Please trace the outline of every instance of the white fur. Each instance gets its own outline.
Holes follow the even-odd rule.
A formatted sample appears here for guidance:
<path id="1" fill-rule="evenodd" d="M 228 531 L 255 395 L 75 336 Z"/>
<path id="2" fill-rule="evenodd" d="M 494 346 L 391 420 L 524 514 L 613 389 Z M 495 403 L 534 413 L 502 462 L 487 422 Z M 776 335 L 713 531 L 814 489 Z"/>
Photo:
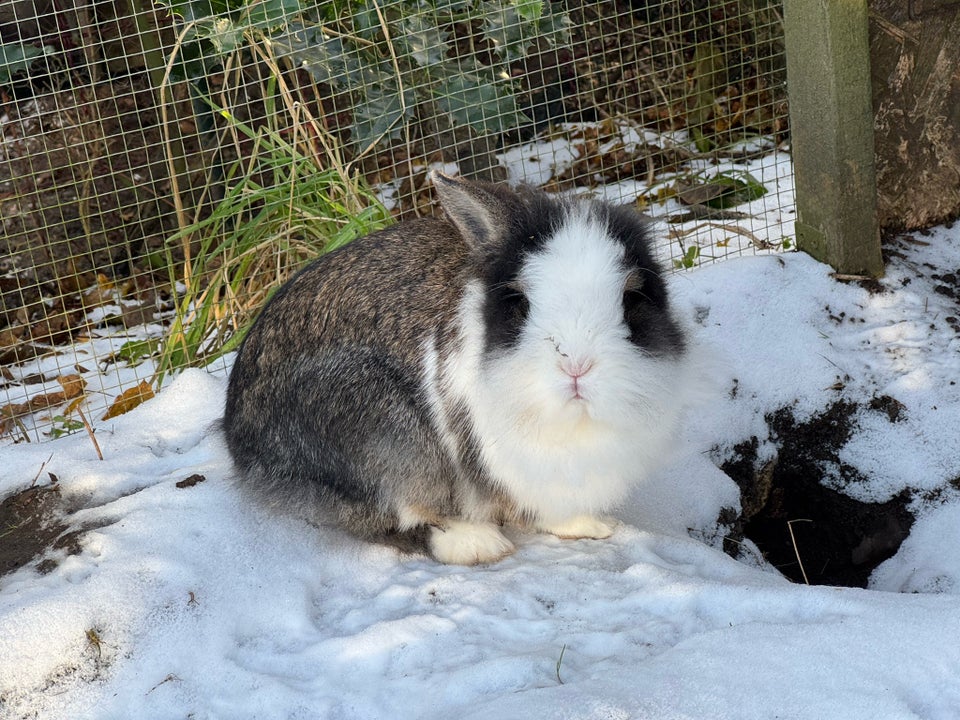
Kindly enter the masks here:
<path id="1" fill-rule="evenodd" d="M 439 355 L 437 349 L 435 336 L 431 335 L 427 340 L 423 349 L 422 381 L 435 426 L 448 456 L 452 458 L 456 458 L 458 441 L 451 428 L 444 406 L 443 394 L 440 377 L 441 372 Z"/>
<path id="2" fill-rule="evenodd" d="M 514 551 L 514 546 L 500 531 L 497 526 L 491 523 L 477 523 L 455 520 L 450 520 L 441 528 L 431 527 L 428 544 L 432 556 L 440 562 L 448 564 L 471 565 L 496 562 Z"/>
<path id="3" fill-rule="evenodd" d="M 675 396 L 681 362 L 651 357 L 628 341 L 629 331 L 623 318 L 622 295 L 627 272 L 622 263 L 624 250 L 584 208 L 573 211 L 540 253 L 525 263 L 520 278 L 531 307 L 517 347 L 496 357 L 483 357 L 482 288 L 478 281 L 467 286 L 459 311 L 461 331 L 458 349 L 440 362 L 433 353 L 434 415 L 442 429 L 447 426 L 440 397 L 447 393 L 466 402 L 482 446 L 483 461 L 493 478 L 526 510 L 534 512 L 542 528 L 563 527 L 574 518 L 599 514 L 622 501 L 630 487 L 647 475 L 660 459 L 675 429 L 681 404 Z"/>
<path id="4" fill-rule="evenodd" d="M 607 520 L 586 515 L 574 517 L 562 522 L 546 525 L 538 525 L 538 529 L 566 539 L 578 539 L 582 538 L 597 539 L 603 539 L 609 537 L 613 534 L 615 523 L 611 520 Z"/>

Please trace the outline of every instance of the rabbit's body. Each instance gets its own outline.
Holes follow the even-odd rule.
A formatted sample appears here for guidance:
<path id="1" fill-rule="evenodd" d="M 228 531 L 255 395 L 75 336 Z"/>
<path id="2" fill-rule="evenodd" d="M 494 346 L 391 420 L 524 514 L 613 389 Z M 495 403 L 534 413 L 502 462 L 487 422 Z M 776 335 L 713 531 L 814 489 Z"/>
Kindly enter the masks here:
<path id="1" fill-rule="evenodd" d="M 652 468 L 673 434 L 681 405 L 674 397 L 684 354 L 683 336 L 669 313 L 663 282 L 651 257 L 644 224 L 632 211 L 595 204 L 566 203 L 540 194 L 438 177 L 437 186 L 451 223 L 428 219 L 399 225 L 353 242 L 308 266 L 275 295 L 246 337 L 231 375 L 225 421 L 227 438 L 242 484 L 274 505 L 315 517 L 331 510 L 346 529 L 367 538 L 423 547 L 444 563 L 492 562 L 513 549 L 497 527 L 505 522 L 527 525 L 566 537 L 606 537 L 612 528 L 596 516 L 614 507 Z"/>

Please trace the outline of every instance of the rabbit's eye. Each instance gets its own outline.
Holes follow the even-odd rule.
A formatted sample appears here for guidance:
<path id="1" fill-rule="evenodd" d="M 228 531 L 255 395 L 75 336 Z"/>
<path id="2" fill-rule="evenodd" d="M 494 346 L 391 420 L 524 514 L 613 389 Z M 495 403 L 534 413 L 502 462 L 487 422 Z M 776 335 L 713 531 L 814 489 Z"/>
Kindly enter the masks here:
<path id="1" fill-rule="evenodd" d="M 528 297 L 516 283 L 509 282 L 491 287 L 485 309 L 487 328 L 487 344 L 492 347 L 513 347 L 518 343 L 522 334 L 522 330 L 530 309 Z"/>
<path id="2" fill-rule="evenodd" d="M 526 295 L 518 289 L 508 288 L 503 297 L 504 303 L 511 313 L 522 318 L 526 316 L 529 310 L 529 301 Z"/>

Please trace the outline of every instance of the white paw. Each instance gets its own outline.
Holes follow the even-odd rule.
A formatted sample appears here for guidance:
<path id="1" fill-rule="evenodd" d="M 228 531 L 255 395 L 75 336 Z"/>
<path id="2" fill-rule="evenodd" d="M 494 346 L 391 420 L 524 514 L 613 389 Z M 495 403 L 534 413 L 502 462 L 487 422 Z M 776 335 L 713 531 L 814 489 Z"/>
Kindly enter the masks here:
<path id="1" fill-rule="evenodd" d="M 565 539 L 579 539 L 583 538 L 596 539 L 602 539 L 610 537 L 614 533 L 615 521 L 611 519 L 603 519 L 586 515 L 570 518 L 560 522 L 539 524 L 538 529 Z"/>
<path id="2" fill-rule="evenodd" d="M 448 564 L 471 565 L 495 562 L 514 552 L 514 546 L 500 531 L 497 526 L 491 523 L 474 523 L 456 520 L 445 521 L 444 527 L 432 527 L 429 539 L 429 549 L 431 554 L 437 561 Z"/>

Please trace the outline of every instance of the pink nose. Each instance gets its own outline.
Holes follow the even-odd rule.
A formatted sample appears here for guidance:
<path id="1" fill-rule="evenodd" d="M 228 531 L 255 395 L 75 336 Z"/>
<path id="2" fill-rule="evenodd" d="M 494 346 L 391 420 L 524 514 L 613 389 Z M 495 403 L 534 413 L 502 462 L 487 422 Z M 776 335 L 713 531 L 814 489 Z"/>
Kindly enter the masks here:
<path id="1" fill-rule="evenodd" d="M 572 380 L 572 388 L 575 398 L 582 399 L 580 380 L 589 373 L 593 366 L 593 362 L 589 360 L 575 362 L 566 362 L 562 363 L 562 369 Z"/>
<path id="2" fill-rule="evenodd" d="M 586 375 L 591 370 L 593 365 L 592 362 L 587 361 L 583 363 L 575 364 L 564 367 L 564 372 L 572 378 L 577 379 Z"/>

